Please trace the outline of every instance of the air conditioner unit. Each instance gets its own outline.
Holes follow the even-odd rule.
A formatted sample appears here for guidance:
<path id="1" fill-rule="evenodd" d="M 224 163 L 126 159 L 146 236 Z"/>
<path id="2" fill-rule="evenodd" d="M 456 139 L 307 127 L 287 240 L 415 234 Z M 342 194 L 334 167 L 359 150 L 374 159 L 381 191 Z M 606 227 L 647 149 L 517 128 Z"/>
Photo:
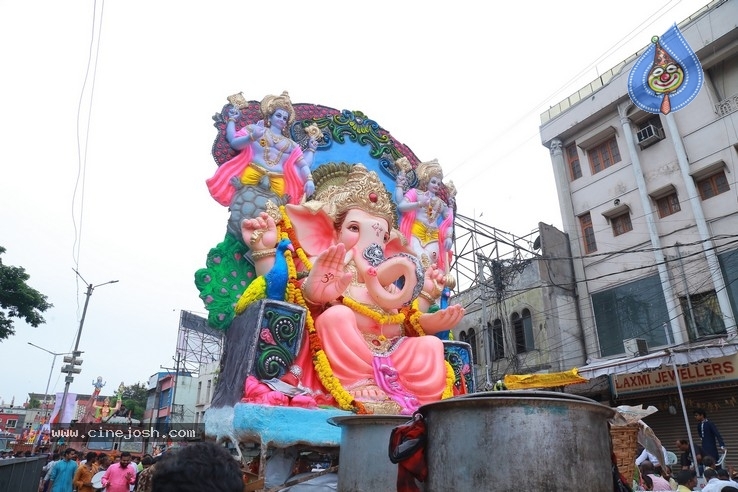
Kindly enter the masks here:
<path id="1" fill-rule="evenodd" d="M 644 127 L 637 132 L 637 136 L 639 145 L 643 148 L 647 147 L 663 139 L 664 139 L 663 129 L 653 125 L 649 124 Z"/>
<path id="2" fill-rule="evenodd" d="M 642 356 L 648 354 L 648 345 L 646 340 L 641 338 L 632 338 L 628 339 L 624 339 L 623 343 L 626 355 L 629 356 Z"/>

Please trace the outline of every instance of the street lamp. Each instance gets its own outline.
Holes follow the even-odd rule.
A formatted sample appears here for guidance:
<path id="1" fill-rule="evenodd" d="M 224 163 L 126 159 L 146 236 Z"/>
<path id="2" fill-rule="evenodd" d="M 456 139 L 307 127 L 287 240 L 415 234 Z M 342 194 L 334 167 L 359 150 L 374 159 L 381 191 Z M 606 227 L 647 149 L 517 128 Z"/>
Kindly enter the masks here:
<path id="1" fill-rule="evenodd" d="M 48 393 L 51 379 L 55 365 L 56 357 L 60 355 L 67 355 L 71 352 L 65 352 L 59 353 L 53 352 L 47 349 L 30 342 L 26 342 L 30 345 L 41 350 L 45 351 L 53 356 L 52 363 L 44 395 L 44 422 L 48 423 L 49 412 L 47 400 L 48 400 Z M 36 441 L 34 441 L 33 446 L 32 453 L 35 451 Z"/>
<path id="2" fill-rule="evenodd" d="M 66 372 L 65 382 L 65 386 L 60 407 L 60 417 L 63 417 L 63 413 L 66 405 L 66 401 L 69 390 L 70 383 L 74 380 L 73 374 L 81 372 L 76 366 L 82 363 L 81 359 L 77 359 L 82 352 L 78 350 L 82 331 L 90 298 L 95 288 L 108 284 L 117 283 L 119 280 L 113 280 L 103 283 L 95 285 L 91 283 L 87 283 L 78 271 L 74 270 L 77 275 L 87 284 L 86 298 L 77 334 L 74 348 L 72 352 L 72 357 L 68 360 L 69 364 L 62 368 L 62 372 Z"/>

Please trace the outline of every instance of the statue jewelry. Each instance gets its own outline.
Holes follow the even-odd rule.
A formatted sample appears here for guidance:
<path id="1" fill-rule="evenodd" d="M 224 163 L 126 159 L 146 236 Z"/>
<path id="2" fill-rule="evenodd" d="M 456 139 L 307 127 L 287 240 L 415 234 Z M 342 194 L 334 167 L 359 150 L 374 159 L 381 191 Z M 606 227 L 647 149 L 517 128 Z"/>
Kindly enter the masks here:
<path id="1" fill-rule="evenodd" d="M 270 149 L 269 142 L 266 135 L 258 141 L 263 150 L 263 157 L 264 161 L 269 167 L 273 167 L 277 165 L 281 162 L 282 157 L 289 148 L 290 147 L 289 142 L 285 142 L 285 145 L 281 148 L 277 146 L 277 143 L 284 141 L 284 137 L 280 138 L 268 129 L 265 133 L 271 134 L 271 139 L 275 147 L 278 151 L 277 157 L 274 159 L 270 159 L 269 154 Z"/>
<path id="2" fill-rule="evenodd" d="M 440 208 L 441 199 L 435 196 L 431 196 L 426 209 L 426 213 L 429 220 L 430 221 L 434 220 L 437 216 L 438 212 Z"/>

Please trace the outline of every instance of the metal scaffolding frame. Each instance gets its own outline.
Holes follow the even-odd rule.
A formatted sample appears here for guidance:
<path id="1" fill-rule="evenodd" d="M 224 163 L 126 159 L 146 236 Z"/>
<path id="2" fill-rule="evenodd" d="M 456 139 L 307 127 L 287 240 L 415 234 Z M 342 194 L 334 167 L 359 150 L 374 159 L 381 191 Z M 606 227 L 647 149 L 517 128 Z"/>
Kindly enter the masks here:
<path id="1" fill-rule="evenodd" d="M 481 287 L 486 295 L 488 289 L 499 290 L 499 285 L 495 289 L 494 280 L 500 276 L 494 270 L 500 266 L 511 266 L 523 263 L 540 255 L 536 251 L 540 249 L 539 232 L 538 227 L 525 236 L 517 236 L 511 233 L 503 231 L 460 214 L 455 216 L 454 228 L 455 232 L 455 240 L 454 244 L 455 254 L 451 267 L 456 279 L 456 293 Z"/>
<path id="2" fill-rule="evenodd" d="M 181 310 L 177 342 L 177 373 L 187 372 L 193 375 L 199 374 L 200 365 L 216 361 L 221 358 L 224 332 L 211 328 L 208 324 L 206 318 L 185 310 Z"/>

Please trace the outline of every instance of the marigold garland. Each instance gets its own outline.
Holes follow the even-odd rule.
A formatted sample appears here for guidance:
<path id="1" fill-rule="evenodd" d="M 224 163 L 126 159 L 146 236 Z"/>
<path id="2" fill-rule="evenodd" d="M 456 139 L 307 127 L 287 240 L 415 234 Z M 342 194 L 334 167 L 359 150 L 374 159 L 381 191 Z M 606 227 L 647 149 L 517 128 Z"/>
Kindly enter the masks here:
<path id="1" fill-rule="evenodd" d="M 401 312 L 394 314 L 381 314 L 347 296 L 342 296 L 341 299 L 342 303 L 354 311 L 358 313 L 374 320 L 382 325 L 402 324 L 405 320 L 405 314 Z"/>
<path id="2" fill-rule="evenodd" d="M 283 231 L 285 231 L 293 246 L 298 257 L 305 267 L 308 272 L 312 269 L 312 264 L 296 236 L 290 220 L 287 214 L 284 205 L 279 208 L 282 219 Z"/>
<path id="3" fill-rule="evenodd" d="M 328 392 L 333 396 L 341 409 L 352 411 L 359 414 L 365 414 L 369 413 L 366 409 L 363 404 L 355 400 L 353 396 L 345 390 L 338 379 L 334 375 L 327 356 L 322 347 L 322 343 L 314 325 L 314 320 L 305 300 L 301 292 L 295 285 L 297 279 L 291 279 L 293 299 L 290 301 L 303 306 L 306 310 L 306 324 L 309 336 L 308 337 L 311 350 L 313 357 L 313 364 L 319 379 Z M 292 261 L 290 256 L 288 262 Z"/>
<path id="4" fill-rule="evenodd" d="M 446 369 L 447 373 L 446 382 L 446 387 L 441 397 L 442 401 L 444 399 L 451 398 L 453 395 L 453 390 L 456 379 L 455 372 L 453 368 L 449 362 L 445 360 Z"/>
<path id="5" fill-rule="evenodd" d="M 287 260 L 289 280 L 287 290 L 287 301 L 302 306 L 306 311 L 306 325 L 313 363 L 318 378 L 325 389 L 333 396 L 340 408 L 360 414 L 365 414 L 369 413 L 361 402 L 356 401 L 352 395 L 344 389 L 339 380 L 334 375 L 328 358 L 323 349 L 321 341 L 314 324 L 314 320 L 306 301 L 299 288 L 295 263 L 292 252 L 287 251 L 285 255 Z M 308 271 L 312 270 L 312 265 L 300 244 L 296 239 L 292 226 L 283 205 L 280 209 L 282 217 L 282 223 L 280 229 L 280 237 L 290 239 L 298 257 Z"/>

